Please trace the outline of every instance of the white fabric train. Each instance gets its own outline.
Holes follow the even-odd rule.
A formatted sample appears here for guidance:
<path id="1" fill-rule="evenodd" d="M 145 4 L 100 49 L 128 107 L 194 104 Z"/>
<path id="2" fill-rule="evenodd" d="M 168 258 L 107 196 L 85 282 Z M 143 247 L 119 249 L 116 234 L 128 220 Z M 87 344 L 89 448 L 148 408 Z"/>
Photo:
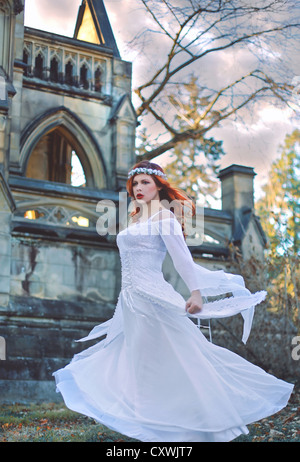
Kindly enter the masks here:
<path id="1" fill-rule="evenodd" d="M 105 336 L 102 340 L 75 356 L 70 364 L 54 373 L 57 387 L 69 408 L 93 418 L 114 430 L 141 441 L 155 442 L 216 441 L 229 441 L 248 431 L 246 425 L 275 413 L 286 406 L 294 385 L 276 378 L 232 352 L 208 341 L 185 312 L 185 300 L 163 277 L 162 264 L 168 251 L 178 272 L 190 290 L 199 289 L 205 298 L 222 296 L 226 298 L 205 303 L 199 318 L 225 317 L 241 313 L 244 319 L 243 342 L 247 340 L 250 331 L 255 305 L 261 302 L 267 294 L 263 291 L 252 295 L 246 288 L 242 277 L 219 271 L 210 271 L 195 263 L 184 240 L 179 222 L 168 212 L 155 215 L 143 223 L 137 223 L 120 232 L 117 238 L 122 267 L 122 285 L 114 315 L 111 319 L 95 327 L 90 334 L 78 341 L 85 341 Z"/>

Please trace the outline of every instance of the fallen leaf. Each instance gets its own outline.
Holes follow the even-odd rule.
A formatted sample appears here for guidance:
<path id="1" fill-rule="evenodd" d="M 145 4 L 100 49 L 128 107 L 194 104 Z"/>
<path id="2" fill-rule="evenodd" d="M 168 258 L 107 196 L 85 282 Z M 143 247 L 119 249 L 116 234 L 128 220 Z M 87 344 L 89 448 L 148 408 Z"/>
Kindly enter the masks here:
<path id="1" fill-rule="evenodd" d="M 294 417 L 297 416 L 297 412 L 296 412 L 292 414 L 282 422 L 285 424 L 286 424 L 286 423 L 291 421 L 291 419 L 292 421 Z"/>

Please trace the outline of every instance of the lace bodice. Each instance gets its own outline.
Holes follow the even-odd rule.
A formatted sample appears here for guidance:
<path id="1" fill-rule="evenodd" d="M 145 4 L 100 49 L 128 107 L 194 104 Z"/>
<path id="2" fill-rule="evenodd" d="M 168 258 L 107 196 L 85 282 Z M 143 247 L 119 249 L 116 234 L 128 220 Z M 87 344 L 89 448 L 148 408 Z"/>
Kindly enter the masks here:
<path id="1" fill-rule="evenodd" d="M 193 261 L 189 250 L 185 242 L 180 225 L 174 216 L 168 211 L 156 214 L 148 220 L 144 222 L 136 223 L 121 231 L 117 237 L 117 243 L 120 253 L 122 272 L 122 288 L 130 287 L 134 290 L 141 288 L 152 291 L 157 291 L 162 283 L 165 287 L 166 282 L 164 279 L 162 271 L 162 265 L 168 250 L 175 267 L 190 290 L 197 289 L 197 284 L 196 277 L 193 273 L 193 269 L 192 265 Z"/>
<path id="2" fill-rule="evenodd" d="M 254 311 L 254 306 L 261 302 L 266 296 L 266 291 L 260 291 L 253 294 L 246 288 L 243 278 L 239 275 L 227 273 L 222 270 L 211 271 L 195 263 L 184 239 L 181 227 L 175 216 L 170 211 L 164 211 L 152 216 L 147 222 L 137 223 L 120 232 L 117 238 L 117 242 L 120 252 L 122 272 L 122 289 L 129 289 L 128 294 L 135 292 L 148 299 L 165 307 L 170 310 L 174 309 L 178 312 L 185 314 L 185 299 L 163 278 L 162 266 L 166 253 L 170 254 L 175 268 L 191 292 L 197 289 L 201 291 L 204 304 L 202 312 L 188 316 L 206 318 L 219 318 L 226 317 L 241 313 L 244 319 L 244 328 L 243 339 L 245 343 L 250 332 Z"/>
<path id="3" fill-rule="evenodd" d="M 117 243 L 120 253 L 122 273 L 122 288 L 113 318 L 106 322 L 94 328 L 88 336 L 79 341 L 83 341 L 96 338 L 108 331 L 107 338 L 107 344 L 122 332 L 123 324 L 121 306 L 126 306 L 133 312 L 137 314 L 139 309 L 139 303 L 135 297 L 141 300 L 147 300 L 151 302 L 150 306 L 156 306 L 167 313 L 204 319 L 229 317 L 241 313 L 244 319 L 243 335 L 242 339 L 245 344 L 251 329 L 255 306 L 265 299 L 267 292 L 261 291 L 251 294 L 240 275 L 226 273 L 222 270 L 211 271 L 194 262 L 190 251 L 185 242 L 180 224 L 172 213 L 168 211 L 151 216 L 150 220 L 132 225 L 120 232 L 117 237 Z M 188 314 L 185 309 L 185 299 L 163 278 L 162 265 L 167 252 L 170 254 L 175 268 L 190 291 L 200 289 L 204 304 L 200 313 Z"/>

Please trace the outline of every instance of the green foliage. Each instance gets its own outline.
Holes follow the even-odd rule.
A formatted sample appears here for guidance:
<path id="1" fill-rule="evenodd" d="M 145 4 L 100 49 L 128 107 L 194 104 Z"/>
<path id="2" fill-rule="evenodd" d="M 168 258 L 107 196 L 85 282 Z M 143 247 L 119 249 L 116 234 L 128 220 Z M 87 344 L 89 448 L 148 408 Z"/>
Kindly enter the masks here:
<path id="1" fill-rule="evenodd" d="M 273 163 L 270 173 L 268 182 L 264 188 L 265 196 L 259 203 L 259 211 L 270 240 L 270 253 L 281 253 L 289 250 L 296 255 L 300 255 L 300 130 L 295 130 L 291 135 L 287 136 L 280 158 Z"/>
<path id="2" fill-rule="evenodd" d="M 209 196 L 214 197 L 219 185 L 217 178 L 217 174 L 219 170 L 217 162 L 224 153 L 222 146 L 222 141 L 216 141 L 213 137 L 207 138 L 203 135 L 195 139 L 192 137 L 176 145 L 173 151 L 175 158 L 167 167 L 168 176 L 173 184 L 185 190 L 191 197 L 202 198 L 202 203 L 209 205 Z M 190 82 L 182 86 L 176 88 L 177 91 L 169 96 L 170 102 L 176 111 L 176 128 L 181 132 L 190 129 L 198 132 L 208 124 L 220 116 L 218 111 L 207 112 L 211 104 L 210 98 L 201 87 L 198 86 L 196 79 L 193 76 Z"/>
<path id="3" fill-rule="evenodd" d="M 219 182 L 217 179 L 217 175 L 219 168 L 210 156 L 211 149 L 214 149 L 216 143 L 212 138 L 208 140 L 203 138 L 202 142 L 190 140 L 182 143 L 173 150 L 176 157 L 166 168 L 169 181 L 178 187 L 185 190 L 190 197 L 194 197 L 196 200 L 200 198 L 205 199 L 201 202 L 205 205 L 209 206 L 209 196 L 214 198 L 219 186 Z"/>
<path id="4" fill-rule="evenodd" d="M 219 182 L 217 176 L 219 169 L 217 162 L 224 153 L 222 146 L 222 141 L 217 141 L 213 137 L 205 138 L 206 126 L 211 124 L 214 120 L 220 116 L 219 112 L 211 109 L 212 102 L 210 97 L 205 89 L 199 86 L 195 77 L 192 77 L 189 83 L 177 85 L 172 93 L 168 95 L 168 105 L 174 116 L 174 120 L 173 125 L 176 129 L 176 133 L 186 133 L 190 132 L 191 136 L 185 136 L 181 141 L 177 142 L 173 148 L 169 150 L 172 159 L 165 169 L 172 184 L 185 190 L 189 195 L 197 200 L 201 197 L 203 205 L 209 205 L 209 196 L 214 197 L 219 186 Z M 139 144 L 138 153 L 141 154 L 155 148 L 155 142 L 151 144 L 147 132 L 144 128 L 139 135 Z M 192 136 L 192 132 L 197 133 L 197 136 Z"/>
<path id="5" fill-rule="evenodd" d="M 299 266 L 300 250 L 300 131 L 296 130 L 291 134 L 287 136 L 284 144 L 281 148 L 281 156 L 272 164 L 268 182 L 264 188 L 264 196 L 257 204 L 257 210 L 261 220 L 262 226 L 269 240 L 269 245 L 267 256 L 268 277 L 272 288 L 271 292 L 271 302 L 274 310 L 282 309 L 295 320 L 300 320 L 300 309 L 299 305 L 300 291 L 300 270 Z"/>

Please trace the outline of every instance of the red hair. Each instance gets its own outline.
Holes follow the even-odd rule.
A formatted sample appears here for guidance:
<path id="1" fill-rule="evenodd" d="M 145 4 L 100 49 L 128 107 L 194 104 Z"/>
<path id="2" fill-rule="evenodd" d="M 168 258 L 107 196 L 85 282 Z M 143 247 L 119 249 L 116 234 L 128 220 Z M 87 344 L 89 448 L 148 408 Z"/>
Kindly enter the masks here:
<path id="1" fill-rule="evenodd" d="M 175 208 L 171 206 L 170 209 L 176 216 L 179 221 L 180 222 L 184 233 L 184 225 L 183 221 L 184 215 L 183 205 L 188 205 L 191 209 L 193 217 L 195 214 L 195 206 L 193 202 L 184 191 L 171 185 L 168 181 L 160 176 L 154 174 L 150 174 L 156 184 L 159 189 L 160 187 L 159 194 L 160 201 L 166 201 L 170 204 L 175 202 Z M 147 161 L 141 161 L 133 166 L 131 170 L 138 168 L 146 168 L 148 169 L 159 170 L 164 173 L 163 169 L 157 164 Z M 129 195 L 132 198 L 134 198 L 133 187 L 133 182 L 135 175 L 132 175 L 127 181 L 126 187 Z M 133 217 L 141 211 L 137 206 L 130 214 L 131 217 Z"/>

